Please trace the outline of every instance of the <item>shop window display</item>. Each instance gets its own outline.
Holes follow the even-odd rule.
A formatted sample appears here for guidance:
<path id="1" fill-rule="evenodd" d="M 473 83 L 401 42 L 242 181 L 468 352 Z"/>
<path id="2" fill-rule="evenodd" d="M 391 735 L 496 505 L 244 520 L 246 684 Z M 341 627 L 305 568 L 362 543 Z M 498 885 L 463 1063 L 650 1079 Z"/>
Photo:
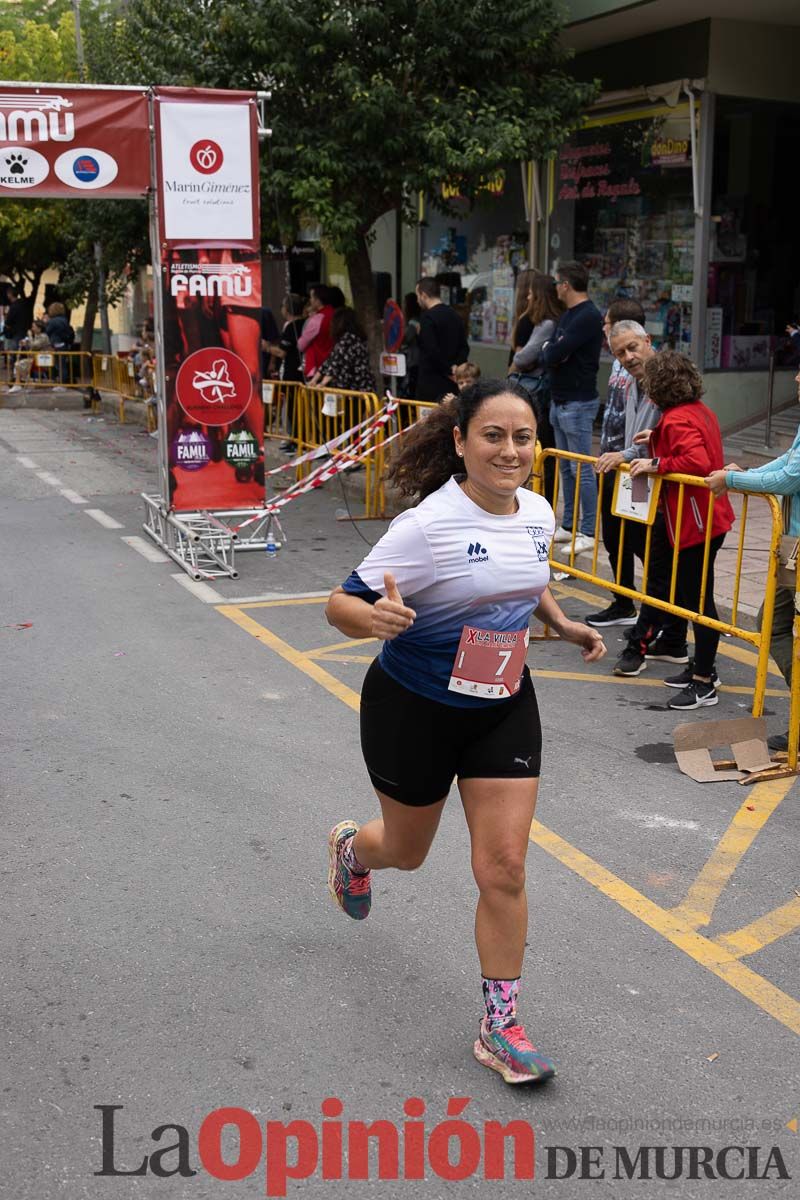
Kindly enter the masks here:
<path id="1" fill-rule="evenodd" d="M 421 229 L 421 274 L 436 277 L 442 286 L 442 299 L 456 307 L 465 321 L 470 342 L 507 347 L 513 324 L 515 283 L 518 273 L 528 266 L 528 231 L 520 165 L 516 164 L 496 172 L 483 183 L 473 204 L 459 195 L 457 183 L 443 183 L 441 199 L 450 211 L 445 213 L 430 206 Z"/>
<path id="2" fill-rule="evenodd" d="M 656 344 L 690 353 L 691 307 L 694 242 L 691 142 L 688 107 L 655 116 L 616 119 L 608 123 L 591 122 L 562 147 L 551 176 L 552 211 L 549 229 L 548 262 L 553 273 L 561 261 L 576 259 L 585 263 L 590 270 L 590 297 L 603 310 L 617 297 L 637 298 L 645 308 L 647 329 Z"/>

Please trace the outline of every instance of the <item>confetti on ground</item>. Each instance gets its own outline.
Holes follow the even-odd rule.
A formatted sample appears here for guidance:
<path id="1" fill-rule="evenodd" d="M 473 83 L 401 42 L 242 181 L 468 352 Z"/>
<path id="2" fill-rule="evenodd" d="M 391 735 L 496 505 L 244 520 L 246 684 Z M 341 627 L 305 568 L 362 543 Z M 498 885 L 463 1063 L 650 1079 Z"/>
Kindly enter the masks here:
<path id="1" fill-rule="evenodd" d="M 712 1062 L 719 1058 L 719 1052 L 715 1052 L 707 1057 L 707 1061 Z"/>
<path id="2" fill-rule="evenodd" d="M 10 624 L 3 627 L 8 628 L 19 630 L 27 629 L 33 627 L 33 622 L 21 622 L 23 623 Z"/>

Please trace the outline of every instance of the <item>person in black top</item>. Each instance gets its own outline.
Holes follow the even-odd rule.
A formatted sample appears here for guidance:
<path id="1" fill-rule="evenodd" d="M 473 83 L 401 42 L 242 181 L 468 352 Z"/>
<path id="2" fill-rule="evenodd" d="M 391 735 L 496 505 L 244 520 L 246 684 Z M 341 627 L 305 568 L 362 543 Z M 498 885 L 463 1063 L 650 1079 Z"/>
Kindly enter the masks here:
<path id="1" fill-rule="evenodd" d="M 5 348 L 10 351 L 18 350 L 20 341 L 26 334 L 30 324 L 30 305 L 22 299 L 14 288 L 8 287 L 7 292 L 8 308 L 6 313 L 3 330 L 5 341 Z"/>
<path id="2" fill-rule="evenodd" d="M 591 455 L 593 422 L 599 409 L 597 378 L 603 335 L 602 314 L 588 297 L 588 271 L 582 264 L 567 261 L 556 270 L 556 287 L 559 298 L 567 310 L 559 321 L 554 337 L 542 350 L 542 360 L 550 371 L 551 395 L 551 418 L 557 448 L 585 455 Z M 575 553 L 593 549 L 596 512 L 597 490 L 591 466 L 584 464 L 581 471 L 579 504 L 582 510 L 574 545 Z M 563 504 L 562 529 L 556 532 L 555 542 L 571 540 L 576 504 L 575 485 L 577 463 L 564 460 L 561 470 Z M 565 537 L 563 531 L 569 531 L 570 538 Z"/>
<path id="3" fill-rule="evenodd" d="M 466 361 L 469 356 L 469 348 L 463 324 L 455 310 L 441 301 L 439 283 L 434 278 L 424 277 L 417 282 L 416 293 L 421 309 L 419 344 L 419 363 L 416 398 L 423 401 L 438 401 L 446 394 L 454 392 L 455 386 L 452 375 L 453 367 Z"/>
<path id="4" fill-rule="evenodd" d="M 283 382 L 297 383 L 303 382 L 302 365 L 302 355 L 298 345 L 298 339 L 302 331 L 304 321 L 302 316 L 304 305 L 303 297 L 291 292 L 285 296 L 281 306 L 281 316 L 284 323 L 279 337 L 267 345 L 266 350 L 280 362 L 279 370 L 280 378 Z M 281 444 L 280 449 L 286 452 L 293 452 L 297 445 L 293 440 L 295 429 L 296 388 L 286 388 L 286 427 L 289 438 Z"/>

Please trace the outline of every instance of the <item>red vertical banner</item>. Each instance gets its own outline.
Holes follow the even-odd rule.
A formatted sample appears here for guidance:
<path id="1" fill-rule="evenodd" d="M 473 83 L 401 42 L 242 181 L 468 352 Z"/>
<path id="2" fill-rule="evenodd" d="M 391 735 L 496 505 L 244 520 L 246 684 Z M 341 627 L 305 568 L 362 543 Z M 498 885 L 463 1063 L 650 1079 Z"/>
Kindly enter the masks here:
<path id="1" fill-rule="evenodd" d="M 261 270 L 258 195 L 257 114 L 255 94 L 175 89 L 156 89 L 156 163 L 164 334 L 166 433 L 160 444 L 166 450 L 170 508 L 176 511 L 241 509 L 257 507 L 264 502 L 263 414 L 261 387 Z"/>

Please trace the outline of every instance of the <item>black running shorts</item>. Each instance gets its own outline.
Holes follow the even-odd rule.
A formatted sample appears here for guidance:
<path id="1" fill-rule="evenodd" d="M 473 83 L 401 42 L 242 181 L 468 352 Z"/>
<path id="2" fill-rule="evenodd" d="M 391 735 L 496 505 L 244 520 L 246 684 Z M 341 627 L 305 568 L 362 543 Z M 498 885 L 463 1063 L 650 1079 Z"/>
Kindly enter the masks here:
<path id="1" fill-rule="evenodd" d="M 408 806 L 427 806 L 439 801 L 448 795 L 454 778 L 538 778 L 540 773 L 542 736 L 536 696 L 527 666 L 524 672 L 520 690 L 513 698 L 473 709 L 447 705 L 412 692 L 387 675 L 376 659 L 370 666 L 362 687 L 360 719 L 362 752 L 374 788 Z"/>

